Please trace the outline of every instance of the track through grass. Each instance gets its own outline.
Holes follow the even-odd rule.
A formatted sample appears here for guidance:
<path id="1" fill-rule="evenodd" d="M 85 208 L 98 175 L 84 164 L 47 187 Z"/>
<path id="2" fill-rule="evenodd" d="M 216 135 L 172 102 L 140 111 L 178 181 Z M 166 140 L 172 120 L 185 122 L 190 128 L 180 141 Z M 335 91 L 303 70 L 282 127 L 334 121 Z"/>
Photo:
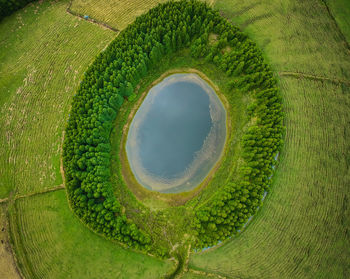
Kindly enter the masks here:
<path id="1" fill-rule="evenodd" d="M 20 273 L 17 267 L 14 259 L 12 253 L 12 249 L 8 233 L 9 228 L 7 216 L 8 214 L 7 210 L 8 204 L 0 204 L 0 241 L 1 239 L 0 248 L 0 278 L 13 279 L 21 278 Z"/>

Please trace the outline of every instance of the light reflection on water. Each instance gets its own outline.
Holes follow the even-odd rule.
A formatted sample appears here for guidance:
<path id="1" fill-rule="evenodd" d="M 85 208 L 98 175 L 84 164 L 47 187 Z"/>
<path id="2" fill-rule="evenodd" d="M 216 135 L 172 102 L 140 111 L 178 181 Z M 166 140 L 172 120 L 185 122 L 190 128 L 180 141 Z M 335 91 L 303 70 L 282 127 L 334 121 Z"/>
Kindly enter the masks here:
<path id="1" fill-rule="evenodd" d="M 226 112 L 220 100 L 212 88 L 196 74 L 173 74 L 162 81 L 151 89 L 135 115 L 129 129 L 126 145 L 126 150 L 131 169 L 139 183 L 146 188 L 160 192 L 175 193 L 191 190 L 201 182 L 219 159 L 225 143 L 226 131 Z"/>

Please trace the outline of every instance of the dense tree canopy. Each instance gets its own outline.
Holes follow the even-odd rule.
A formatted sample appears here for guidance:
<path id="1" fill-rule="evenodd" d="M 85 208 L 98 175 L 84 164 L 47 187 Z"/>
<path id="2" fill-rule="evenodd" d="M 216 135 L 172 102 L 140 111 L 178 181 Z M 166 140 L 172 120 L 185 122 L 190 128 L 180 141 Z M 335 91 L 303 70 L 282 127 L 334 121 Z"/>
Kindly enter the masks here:
<path id="1" fill-rule="evenodd" d="M 133 95 L 134 89 L 152 67 L 156 67 L 160 58 L 184 48 L 189 48 L 193 57 L 204 59 L 215 65 L 232 79 L 231 86 L 243 91 L 254 100 L 248 111 L 252 119 L 242 139 L 242 156 L 244 160 L 240 167 L 240 176 L 217 190 L 216 194 L 196 209 L 193 225 L 196 232 L 196 240 L 194 247 L 199 248 L 212 245 L 229 237 L 242 227 L 249 217 L 255 213 L 269 184 L 274 157 L 282 144 L 283 116 L 281 98 L 272 73 L 255 44 L 245 35 L 205 4 L 197 1 L 181 0 L 160 5 L 139 17 L 120 34 L 95 60 L 86 71 L 77 93 L 74 97 L 70 117 L 67 125 L 64 146 L 64 165 L 68 195 L 73 210 L 89 227 L 108 238 L 145 251 L 150 251 L 152 238 L 149 233 L 141 230 L 130 220 L 126 217 L 122 206 L 113 192 L 110 180 L 110 156 L 111 151 L 110 136 L 111 130 L 123 101 Z"/>
<path id="2" fill-rule="evenodd" d="M 37 0 L 0 0 L 0 21 L 5 17 L 10 15 L 14 12 L 26 6 L 28 3 L 36 1 Z"/>

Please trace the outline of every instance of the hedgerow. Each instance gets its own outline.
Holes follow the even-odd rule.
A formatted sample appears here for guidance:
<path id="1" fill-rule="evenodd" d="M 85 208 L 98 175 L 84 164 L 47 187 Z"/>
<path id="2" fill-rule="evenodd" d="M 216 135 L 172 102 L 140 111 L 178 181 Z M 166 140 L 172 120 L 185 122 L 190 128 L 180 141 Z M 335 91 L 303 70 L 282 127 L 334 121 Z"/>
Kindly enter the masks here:
<path id="1" fill-rule="evenodd" d="M 96 59 L 88 68 L 73 100 L 71 112 L 66 129 L 63 151 L 64 166 L 68 196 L 73 210 L 90 228 L 108 238 L 145 251 L 152 250 L 152 234 L 142 230 L 126 217 L 122 206 L 112 191 L 110 169 L 111 153 L 110 134 L 115 121 L 118 121 L 118 112 L 125 99 L 134 98 L 134 89 L 147 74 L 152 67 L 156 67 L 160 59 L 183 48 L 189 48 L 192 56 L 214 64 L 231 78 L 230 86 L 243 91 L 255 101 L 248 109 L 252 120 L 242 140 L 242 156 L 244 163 L 240 170 L 240 175 L 233 181 L 219 188 L 214 196 L 196 209 L 194 224 L 197 237 L 194 247 L 198 248 L 216 244 L 219 240 L 223 240 L 235 233 L 258 208 L 263 194 L 268 187 L 272 170 L 273 158 L 282 144 L 282 110 L 281 99 L 272 73 L 255 44 L 244 34 L 205 4 L 197 1 L 181 0 L 160 5 L 139 17 L 120 34 Z M 210 40 L 211 34 L 216 34 L 216 40 Z"/>

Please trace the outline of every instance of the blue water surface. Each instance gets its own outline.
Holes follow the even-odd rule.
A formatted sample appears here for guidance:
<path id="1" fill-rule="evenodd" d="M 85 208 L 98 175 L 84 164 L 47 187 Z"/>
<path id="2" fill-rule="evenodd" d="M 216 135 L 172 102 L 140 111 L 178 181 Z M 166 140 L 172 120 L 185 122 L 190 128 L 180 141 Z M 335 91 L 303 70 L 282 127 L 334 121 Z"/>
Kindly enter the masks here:
<path id="1" fill-rule="evenodd" d="M 220 156 L 225 141 L 226 131 L 226 111 L 213 89 L 203 80 L 195 74 L 175 74 L 166 78 L 150 90 L 134 117 L 129 129 L 126 147 L 130 167 L 139 183 L 147 188 L 162 192 L 176 192 L 192 189 L 203 180 Z"/>

